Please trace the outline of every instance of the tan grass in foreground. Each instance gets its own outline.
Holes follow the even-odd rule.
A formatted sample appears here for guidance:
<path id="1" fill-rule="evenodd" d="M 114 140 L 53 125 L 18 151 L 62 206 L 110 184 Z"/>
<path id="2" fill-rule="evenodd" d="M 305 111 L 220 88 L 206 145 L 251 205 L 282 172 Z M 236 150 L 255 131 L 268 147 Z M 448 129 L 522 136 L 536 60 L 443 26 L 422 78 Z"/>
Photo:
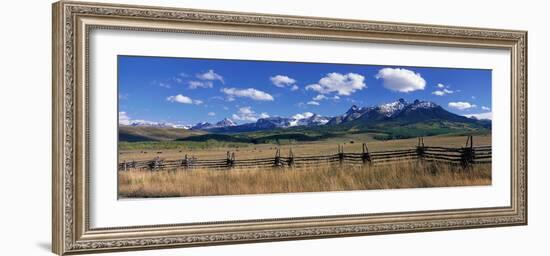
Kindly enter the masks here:
<path id="1" fill-rule="evenodd" d="M 443 163 L 427 163 L 421 165 L 414 161 L 375 166 L 314 166 L 297 169 L 261 169 L 201 170 L 184 171 L 184 170 L 150 172 L 152 171 L 137 171 L 119 172 L 119 197 L 133 198 L 138 197 L 168 197 L 224 195 L 278 193 L 305 192 L 338 191 L 380 189 L 439 187 L 481 185 L 491 185 L 491 164 L 475 165 L 471 170 L 464 170 L 458 166 L 453 166 Z"/>

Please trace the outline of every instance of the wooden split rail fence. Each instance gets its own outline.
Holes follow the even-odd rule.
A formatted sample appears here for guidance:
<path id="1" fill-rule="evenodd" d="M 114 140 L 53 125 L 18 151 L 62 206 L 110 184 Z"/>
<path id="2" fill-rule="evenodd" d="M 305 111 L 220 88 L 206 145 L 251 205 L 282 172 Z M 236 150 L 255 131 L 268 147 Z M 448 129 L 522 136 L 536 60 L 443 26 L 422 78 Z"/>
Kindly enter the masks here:
<path id="1" fill-rule="evenodd" d="M 469 136 L 465 147 L 458 148 L 425 146 L 422 138 L 418 138 L 418 144 L 415 148 L 407 149 L 370 152 L 364 142 L 362 148 L 362 152 L 358 153 L 345 153 L 343 145 L 338 145 L 338 149 L 337 154 L 313 156 L 295 156 L 291 148 L 287 156 L 281 156 L 281 149 L 276 149 L 275 156 L 267 158 L 245 159 L 236 159 L 234 152 L 227 152 L 226 159 L 210 160 L 202 160 L 186 155 L 180 160 L 163 160 L 159 157 L 148 161 L 125 161 L 118 164 L 118 171 L 125 171 L 133 169 L 145 169 L 153 171 L 167 169 L 215 169 L 248 168 L 291 167 L 297 167 L 333 164 L 368 164 L 368 165 L 389 163 L 399 161 L 407 161 L 416 160 L 432 162 L 442 162 L 465 167 L 470 167 L 475 164 L 491 163 L 492 155 L 492 149 L 490 145 L 486 146 L 473 146 L 473 137 Z"/>

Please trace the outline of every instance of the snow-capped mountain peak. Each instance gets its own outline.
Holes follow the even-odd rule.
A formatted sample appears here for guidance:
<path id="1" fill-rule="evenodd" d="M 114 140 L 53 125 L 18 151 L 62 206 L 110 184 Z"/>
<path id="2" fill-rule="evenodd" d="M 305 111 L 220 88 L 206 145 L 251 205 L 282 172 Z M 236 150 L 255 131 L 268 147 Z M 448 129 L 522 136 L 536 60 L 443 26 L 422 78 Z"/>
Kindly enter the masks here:
<path id="1" fill-rule="evenodd" d="M 308 118 L 308 124 L 306 125 L 323 125 L 327 123 L 328 123 L 329 119 L 330 118 L 326 117 L 320 115 L 314 114 L 314 115 Z"/>
<path id="2" fill-rule="evenodd" d="M 359 109 L 359 107 L 355 105 L 352 105 L 349 110 L 345 113 L 348 115 L 352 114 L 358 111 Z"/>
<path id="3" fill-rule="evenodd" d="M 175 123 L 165 122 L 157 122 L 145 120 L 131 120 L 128 124 L 124 124 L 128 126 L 141 127 L 147 127 L 168 128 L 190 129 L 192 127 L 189 125 L 179 124 Z"/>
<path id="4" fill-rule="evenodd" d="M 363 107 L 361 108 L 354 105 L 342 115 L 332 118 L 327 124 L 333 125 L 352 121 L 357 119 L 374 120 L 378 121 L 389 118 L 396 118 L 403 113 L 417 110 L 418 109 L 428 109 L 440 107 L 433 102 L 416 100 L 412 104 L 403 99 L 398 99 L 397 101 L 383 104 L 377 106 L 367 107 Z"/>
<path id="5" fill-rule="evenodd" d="M 224 119 L 220 121 L 215 124 L 216 127 L 221 127 L 236 126 L 236 123 L 230 119 L 226 118 L 224 118 Z"/>
<path id="6" fill-rule="evenodd" d="M 407 106 L 409 104 L 403 99 L 399 99 L 398 101 L 390 103 L 383 104 L 379 106 L 378 106 L 380 110 L 378 111 L 381 113 L 388 117 L 389 117 L 393 116 L 397 114 Z"/>
<path id="7" fill-rule="evenodd" d="M 207 122 L 200 122 L 191 127 L 191 129 L 199 130 L 202 129 L 207 129 L 212 127 L 213 125 L 211 123 Z"/>
<path id="8" fill-rule="evenodd" d="M 204 130 L 216 128 L 220 128 L 236 126 L 237 125 L 235 122 L 228 118 L 224 118 L 224 119 L 214 124 L 212 124 L 208 122 L 200 122 L 195 125 L 191 127 L 191 129 L 200 130 Z"/>
<path id="9" fill-rule="evenodd" d="M 309 126 L 322 125 L 326 124 L 329 120 L 329 118 L 321 116 L 320 115 L 309 112 L 305 112 L 303 113 L 294 115 L 290 121 L 290 125 L 288 126 Z"/>
<path id="10" fill-rule="evenodd" d="M 290 126 L 290 123 L 291 119 L 289 118 L 277 116 L 273 116 L 273 117 L 262 118 L 258 119 L 256 123 L 255 124 L 257 127 L 262 129 L 267 128 L 285 128 Z"/>
<path id="11" fill-rule="evenodd" d="M 419 109 L 427 109 L 437 107 L 438 105 L 432 102 L 427 101 L 423 101 L 415 100 L 413 104 L 411 104 L 411 108 L 412 110 Z"/>

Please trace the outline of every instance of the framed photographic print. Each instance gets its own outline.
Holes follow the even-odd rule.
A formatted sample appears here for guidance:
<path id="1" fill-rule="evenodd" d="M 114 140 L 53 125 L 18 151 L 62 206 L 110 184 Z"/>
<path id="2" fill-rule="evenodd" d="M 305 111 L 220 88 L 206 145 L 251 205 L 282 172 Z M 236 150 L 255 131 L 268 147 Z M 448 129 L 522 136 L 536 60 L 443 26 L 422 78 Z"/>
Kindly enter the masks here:
<path id="1" fill-rule="evenodd" d="M 253 242 L 520 225 L 527 225 L 527 32 L 519 31 L 351 20 L 61 1 L 53 5 L 53 251 L 61 255 L 80 253 Z"/>

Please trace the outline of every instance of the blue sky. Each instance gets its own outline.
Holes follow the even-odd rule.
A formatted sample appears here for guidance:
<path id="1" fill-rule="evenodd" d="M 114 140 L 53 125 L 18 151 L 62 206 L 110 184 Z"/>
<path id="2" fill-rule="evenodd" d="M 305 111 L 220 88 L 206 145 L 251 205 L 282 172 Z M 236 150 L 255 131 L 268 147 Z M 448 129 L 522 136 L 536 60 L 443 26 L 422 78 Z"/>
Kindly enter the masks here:
<path id="1" fill-rule="evenodd" d="M 485 117 L 491 116 L 491 70 L 444 68 L 314 63 L 178 58 L 127 56 L 118 56 L 119 122 L 123 124 L 133 120 L 143 120 L 151 122 L 165 122 L 177 124 L 193 124 L 204 121 L 215 122 L 227 117 L 239 123 L 251 122 L 258 118 L 270 116 L 292 116 L 300 113 L 311 112 L 326 116 L 333 116 L 342 114 L 354 104 L 360 106 L 371 106 L 395 101 L 400 98 L 410 101 L 417 99 L 435 102 L 451 112 L 461 115 L 478 115 Z"/>

